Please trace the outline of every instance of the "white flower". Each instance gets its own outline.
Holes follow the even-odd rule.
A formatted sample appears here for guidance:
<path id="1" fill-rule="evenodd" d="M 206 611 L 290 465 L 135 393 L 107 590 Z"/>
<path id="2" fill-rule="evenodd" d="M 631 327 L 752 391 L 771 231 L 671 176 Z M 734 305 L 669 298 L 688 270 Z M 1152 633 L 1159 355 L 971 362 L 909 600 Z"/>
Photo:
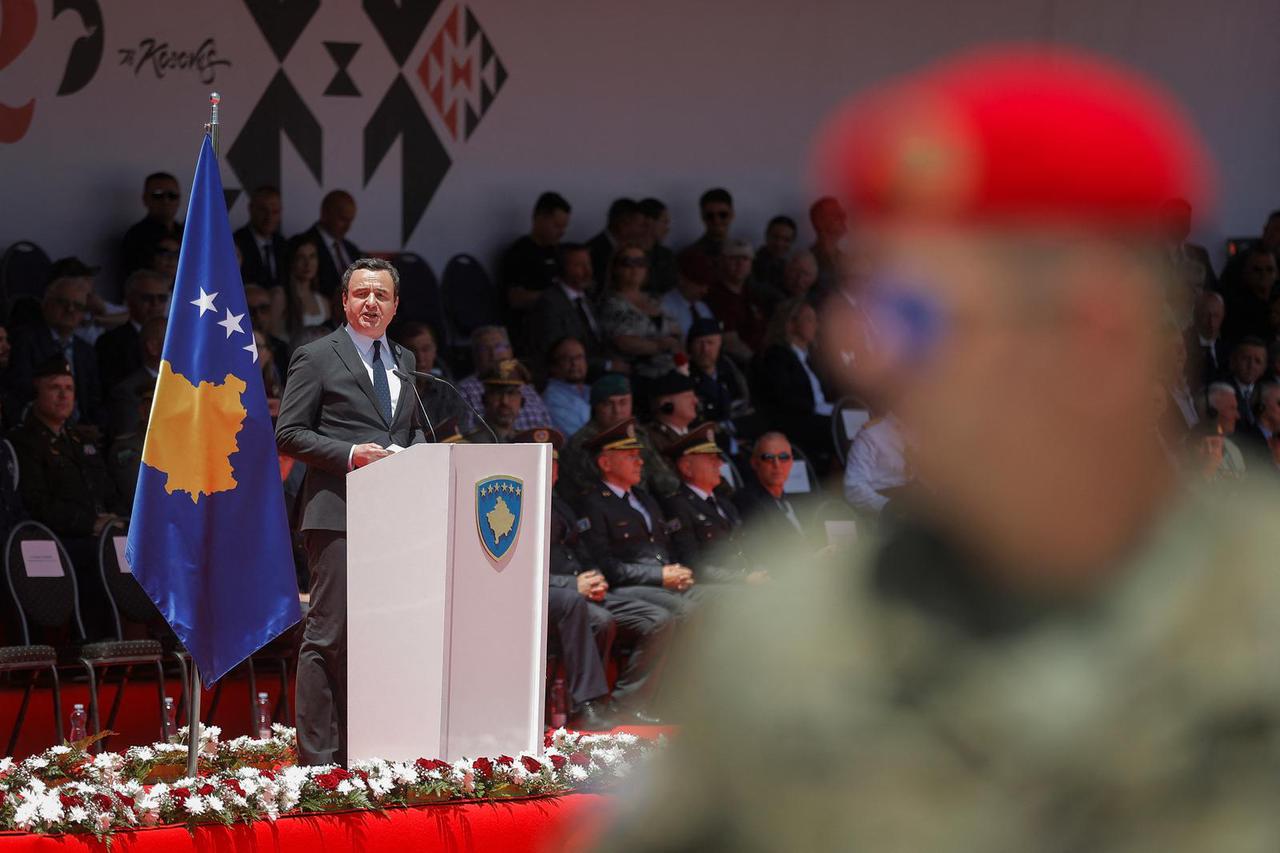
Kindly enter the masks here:
<path id="1" fill-rule="evenodd" d="M 97 822 L 100 830 L 105 831 L 110 828 L 112 820 L 110 813 L 106 813 L 104 812 L 98 816 Z"/>
<path id="2" fill-rule="evenodd" d="M 43 769 L 49 766 L 49 761 L 41 756 L 33 756 L 25 762 L 26 766 L 33 769 Z"/>
<path id="3" fill-rule="evenodd" d="M 216 794 L 212 794 L 207 797 L 205 801 L 209 809 L 220 813 L 224 811 L 226 807 L 223 801 Z"/>
<path id="4" fill-rule="evenodd" d="M 196 815 L 202 814 L 205 810 L 205 805 L 201 798 L 195 794 L 185 799 L 182 805 L 189 814 Z"/>
<path id="5" fill-rule="evenodd" d="M 63 808 L 57 794 L 43 794 L 38 797 L 38 811 L 39 817 L 51 823 L 59 821 L 63 818 Z"/>
<path id="6" fill-rule="evenodd" d="M 341 780 L 336 787 L 336 792 L 341 795 L 345 795 L 351 793 L 354 789 L 354 787 L 349 780 Z"/>
<path id="7" fill-rule="evenodd" d="M 149 761 L 155 757 L 155 750 L 148 747 L 136 747 L 128 752 L 130 757 L 138 761 Z"/>
<path id="8" fill-rule="evenodd" d="M 72 752 L 71 747 L 64 745 L 57 745 L 52 747 L 48 750 L 49 754 L 56 755 L 64 755 Z"/>
<path id="9" fill-rule="evenodd" d="M 585 768 L 574 765 L 569 765 L 567 769 L 570 776 L 577 781 L 585 781 L 588 777 L 589 774 Z"/>
<path id="10" fill-rule="evenodd" d="M 79 806 L 75 806 L 70 809 L 66 818 L 69 822 L 78 823 L 87 820 L 89 816 L 89 812 L 84 808 Z"/>

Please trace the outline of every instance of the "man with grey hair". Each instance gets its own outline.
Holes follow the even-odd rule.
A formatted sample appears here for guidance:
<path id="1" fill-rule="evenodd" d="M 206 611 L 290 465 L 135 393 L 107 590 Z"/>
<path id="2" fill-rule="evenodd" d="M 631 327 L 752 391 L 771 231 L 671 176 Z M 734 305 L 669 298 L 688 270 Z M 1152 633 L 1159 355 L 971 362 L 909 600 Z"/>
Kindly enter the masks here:
<path id="1" fill-rule="evenodd" d="M 470 339 L 473 373 L 458 383 L 458 390 L 474 412 L 483 412 L 484 387 L 479 377 L 500 362 L 514 357 L 507 330 L 504 326 L 496 325 L 478 326 L 471 334 Z M 523 404 L 513 426 L 514 431 L 521 431 L 552 423 L 550 415 L 535 388 L 527 383 L 522 386 L 521 393 Z M 472 431 L 480 426 L 469 411 L 462 426 L 464 432 Z"/>
<path id="2" fill-rule="evenodd" d="M 124 292 L 128 318 L 126 322 L 100 335 L 94 344 L 100 369 L 104 394 L 109 396 L 116 385 L 142 366 L 143 356 L 140 346 L 140 333 L 143 325 L 152 318 L 167 316 L 172 285 L 172 281 L 164 274 L 145 268 L 132 272 L 126 280 Z"/>
<path id="3" fill-rule="evenodd" d="M 392 454 L 392 445 L 404 447 L 425 440 L 410 389 L 395 373 L 416 368 L 414 353 L 387 339 L 386 330 L 398 310 L 399 276 L 394 266 L 382 259 L 360 258 L 345 269 L 340 290 L 346 325 L 296 350 L 291 362 L 277 420 L 276 439 L 279 452 L 306 464 L 307 469 L 299 497 L 298 518 L 311 579 L 310 604 L 299 654 L 296 689 L 299 760 L 304 764 L 346 763 L 346 622 L 347 558 L 346 473 Z"/>
<path id="4" fill-rule="evenodd" d="M 1203 388 L 1223 374 L 1227 370 L 1229 351 L 1220 334 L 1225 314 L 1225 304 L 1221 294 L 1213 291 L 1203 291 L 1194 304 L 1192 326 L 1185 333 L 1187 359 L 1186 366 L 1187 379 L 1193 391 Z"/>
<path id="5" fill-rule="evenodd" d="M 1248 458 L 1251 470 L 1256 467 L 1272 471 L 1276 470 L 1272 446 L 1280 429 L 1280 383 L 1268 382 L 1261 384 L 1257 406 L 1257 416 L 1253 425 L 1237 428 L 1235 442 Z"/>
<path id="6" fill-rule="evenodd" d="M 1239 399 L 1233 386 L 1225 382 L 1214 382 L 1209 385 L 1205 392 L 1207 404 L 1205 421 L 1209 423 L 1216 421 L 1218 434 L 1223 437 L 1222 468 L 1224 475 L 1234 479 L 1242 477 L 1246 469 L 1245 458 L 1240 448 L 1232 437 L 1236 436 L 1240 422 Z"/>

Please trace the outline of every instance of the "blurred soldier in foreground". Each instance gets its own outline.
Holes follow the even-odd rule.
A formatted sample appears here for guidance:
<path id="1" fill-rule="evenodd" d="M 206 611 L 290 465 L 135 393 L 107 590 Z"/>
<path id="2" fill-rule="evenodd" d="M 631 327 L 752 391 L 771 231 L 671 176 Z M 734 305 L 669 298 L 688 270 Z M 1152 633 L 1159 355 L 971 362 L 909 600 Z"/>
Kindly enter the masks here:
<path id="1" fill-rule="evenodd" d="M 1280 849 L 1280 666 L 1280 534 L 1271 516 L 1275 499 L 1217 502 L 1180 487 L 1149 432 L 1149 392 L 1162 370 L 1159 206 L 1170 196 L 1203 200 L 1200 149 L 1188 126 L 1143 82 L 1085 57 L 1020 51 L 981 54 L 949 63 L 872 94 L 833 127 L 832 162 L 874 268 L 863 296 L 878 336 L 875 360 L 860 365 L 854 380 L 921 438 L 914 460 L 923 488 L 910 517 L 839 561 L 794 566 L 808 578 L 743 600 L 703 627 L 684 692 L 681 735 L 626 803 L 606 849 L 777 851 L 1259 851 Z"/>

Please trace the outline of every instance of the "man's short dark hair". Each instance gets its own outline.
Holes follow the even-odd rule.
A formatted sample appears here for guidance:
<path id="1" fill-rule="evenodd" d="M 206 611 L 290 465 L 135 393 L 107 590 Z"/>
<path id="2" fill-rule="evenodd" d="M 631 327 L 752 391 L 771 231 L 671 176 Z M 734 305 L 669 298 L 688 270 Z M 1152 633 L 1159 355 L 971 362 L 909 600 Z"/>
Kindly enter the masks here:
<path id="1" fill-rule="evenodd" d="M 281 190 L 276 185 L 260 185 L 252 191 L 250 198 L 257 198 L 265 196 L 281 196 Z"/>
<path id="2" fill-rule="evenodd" d="M 589 254 L 590 250 L 585 244 L 574 242 L 564 242 L 559 245 L 557 249 L 557 255 L 558 261 L 562 267 L 566 258 L 571 254 L 580 252 Z"/>
<path id="3" fill-rule="evenodd" d="M 667 209 L 666 204 L 657 198 L 647 197 L 638 202 L 638 207 L 642 215 L 649 219 L 658 219 Z"/>
<path id="4" fill-rule="evenodd" d="M 1258 347 L 1267 350 L 1267 344 L 1262 338 L 1255 336 L 1244 336 L 1238 341 L 1232 349 L 1232 354 L 1247 346 Z"/>
<path id="5" fill-rule="evenodd" d="M 555 361 L 559 350 L 565 343 L 572 341 L 581 344 L 581 340 L 573 336 L 562 336 L 554 341 L 548 349 L 546 356 L 546 362 L 548 366 L 552 365 Z"/>
<path id="6" fill-rule="evenodd" d="M 615 199 L 610 205 L 607 215 L 607 227 L 611 228 L 620 223 L 622 220 L 640 213 L 640 208 L 634 200 L 625 197 Z"/>
<path id="7" fill-rule="evenodd" d="M 712 188 L 704 192 L 699 199 L 699 209 L 703 208 L 709 204 L 716 203 L 724 204 L 733 207 L 733 200 L 731 195 L 725 188 Z"/>
<path id="8" fill-rule="evenodd" d="M 355 271 L 366 270 L 378 272 L 385 271 L 390 273 L 394 287 L 394 295 L 398 298 L 400 291 L 400 277 L 397 268 L 386 259 L 365 257 L 355 260 L 343 273 L 340 293 L 347 293 L 350 278 Z"/>
<path id="9" fill-rule="evenodd" d="M 533 211 L 534 216 L 551 214 L 561 210 L 567 214 L 571 213 L 571 207 L 567 199 L 557 192 L 548 191 L 542 193 L 536 200 Z"/>
<path id="10" fill-rule="evenodd" d="M 144 186 L 154 181 L 166 180 L 177 183 L 177 180 L 175 176 L 166 172 L 153 172 L 144 178 Z"/>
<path id="11" fill-rule="evenodd" d="M 767 224 L 766 231 L 770 230 L 777 225 L 783 225 L 789 227 L 793 233 L 798 232 L 797 224 L 793 218 L 785 215 L 777 215 L 770 219 Z"/>

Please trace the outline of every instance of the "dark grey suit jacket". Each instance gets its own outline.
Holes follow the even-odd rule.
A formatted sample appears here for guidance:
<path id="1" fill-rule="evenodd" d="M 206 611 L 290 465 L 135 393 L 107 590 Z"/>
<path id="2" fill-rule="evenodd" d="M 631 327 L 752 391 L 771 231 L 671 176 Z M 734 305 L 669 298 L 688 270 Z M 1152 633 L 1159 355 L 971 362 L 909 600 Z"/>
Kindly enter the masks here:
<path id="1" fill-rule="evenodd" d="M 296 350 L 291 360 L 276 427 L 278 450 L 308 465 L 300 496 L 300 529 L 346 531 L 345 481 L 352 445 L 375 442 L 385 447 L 395 443 L 405 447 L 424 440 L 409 382 L 402 381 L 393 423 L 388 424 L 377 409 L 372 383 L 346 328 L 342 326 L 328 335 Z M 388 343 L 400 370 L 416 369 L 415 355 L 392 341 Z"/>

